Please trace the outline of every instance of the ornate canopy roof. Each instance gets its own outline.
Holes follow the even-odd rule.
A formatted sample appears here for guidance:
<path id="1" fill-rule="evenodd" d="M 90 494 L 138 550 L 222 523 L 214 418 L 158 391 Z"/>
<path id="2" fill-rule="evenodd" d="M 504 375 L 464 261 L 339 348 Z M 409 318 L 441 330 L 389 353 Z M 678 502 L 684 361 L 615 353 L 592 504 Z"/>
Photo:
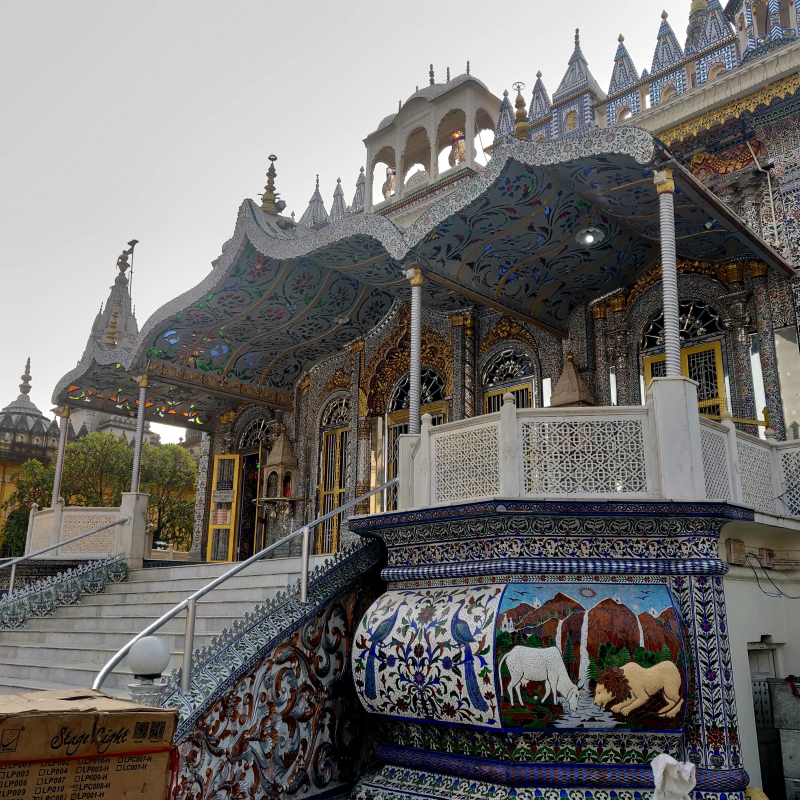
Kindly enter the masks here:
<path id="1" fill-rule="evenodd" d="M 758 257 L 783 274 L 794 274 L 790 266 L 672 158 L 662 144 L 640 128 L 593 129 L 565 140 L 543 143 L 516 141 L 496 147 L 489 166 L 424 213 L 407 231 L 376 214 L 350 214 L 316 231 L 269 213 L 248 199 L 240 207 L 234 234 L 202 283 L 166 304 L 147 321 L 131 350 L 98 342 L 56 387 L 55 403 L 114 410 L 136 410 L 139 375 L 149 375 L 148 418 L 209 426 L 224 412 L 252 402 L 290 409 L 295 383 L 314 364 L 364 336 L 410 291 L 402 273 L 409 263 L 420 265 L 425 276 L 424 301 L 440 308 L 454 310 L 477 301 L 566 337 L 569 316 L 576 308 L 628 284 L 657 263 L 660 254 L 658 199 L 652 172 L 669 165 L 674 169 L 678 256 L 719 262 Z M 589 223 L 606 234 L 596 246 L 580 246 L 575 235 Z"/>

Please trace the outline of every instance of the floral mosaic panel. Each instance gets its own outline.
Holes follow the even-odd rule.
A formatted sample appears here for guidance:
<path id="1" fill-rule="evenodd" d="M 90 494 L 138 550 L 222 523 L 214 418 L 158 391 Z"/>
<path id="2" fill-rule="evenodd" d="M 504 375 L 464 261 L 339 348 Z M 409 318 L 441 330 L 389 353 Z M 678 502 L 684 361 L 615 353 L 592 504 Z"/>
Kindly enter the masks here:
<path id="1" fill-rule="evenodd" d="M 444 721 L 483 727 L 500 726 L 494 686 L 494 625 L 502 589 L 499 585 L 448 589 L 389 592 L 370 608 L 357 629 L 353 654 L 353 671 L 359 696 L 364 707 L 370 712 L 393 716 Z"/>

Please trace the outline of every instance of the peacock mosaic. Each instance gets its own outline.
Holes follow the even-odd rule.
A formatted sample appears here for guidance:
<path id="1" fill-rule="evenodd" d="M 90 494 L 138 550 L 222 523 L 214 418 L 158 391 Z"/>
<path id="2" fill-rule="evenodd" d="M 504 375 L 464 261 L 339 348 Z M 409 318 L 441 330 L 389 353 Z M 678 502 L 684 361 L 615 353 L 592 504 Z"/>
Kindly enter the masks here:
<path id="1" fill-rule="evenodd" d="M 682 732 L 689 691 L 682 624 L 669 590 L 664 584 L 541 583 L 391 590 L 372 605 L 357 629 L 353 654 L 353 671 L 360 699 L 368 712 L 390 717 L 512 731 L 621 730 L 668 734 Z"/>

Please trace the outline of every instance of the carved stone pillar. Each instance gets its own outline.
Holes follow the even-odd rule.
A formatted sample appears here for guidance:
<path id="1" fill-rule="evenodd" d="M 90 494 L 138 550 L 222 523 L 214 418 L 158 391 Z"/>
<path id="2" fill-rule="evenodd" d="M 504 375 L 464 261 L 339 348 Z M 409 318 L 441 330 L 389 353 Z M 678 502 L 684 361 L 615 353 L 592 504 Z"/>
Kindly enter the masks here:
<path id="1" fill-rule="evenodd" d="M 298 474 L 295 482 L 296 490 L 296 495 L 308 500 L 313 500 L 313 491 L 310 491 L 309 470 L 308 436 L 313 433 L 309 428 L 313 425 L 313 416 L 307 408 L 308 393 L 311 386 L 311 377 L 307 374 L 298 384 L 295 394 L 295 453 L 298 463 Z M 311 503 L 297 503 L 294 512 L 294 528 L 299 527 L 305 522 L 307 511 L 313 511 Z"/>
<path id="2" fill-rule="evenodd" d="M 357 478 L 355 494 L 358 498 L 371 490 L 370 474 L 372 446 L 372 419 L 368 417 L 359 418 L 358 426 L 357 459 Z M 368 514 L 370 510 L 370 503 L 368 499 L 358 503 L 355 508 L 355 514 Z"/>
<path id="3" fill-rule="evenodd" d="M 611 406 L 610 381 L 608 354 L 607 327 L 607 306 L 603 303 L 591 308 L 594 328 L 596 372 L 596 386 L 595 397 L 600 405 Z"/>
<path id="4" fill-rule="evenodd" d="M 362 416 L 366 415 L 366 408 L 361 409 L 360 394 L 360 386 L 363 364 L 365 346 L 363 341 L 358 341 L 350 346 L 351 367 L 350 372 L 350 420 L 350 434 L 348 442 L 348 466 L 347 477 L 348 487 L 345 493 L 346 500 L 352 500 L 359 495 L 359 483 L 361 479 L 359 468 L 361 457 L 360 451 L 362 444 L 359 433 L 359 424 Z"/>
<path id="5" fill-rule="evenodd" d="M 451 343 L 453 355 L 452 366 L 452 412 L 451 421 L 463 420 L 465 416 L 465 370 L 464 360 L 465 356 L 464 349 L 464 314 L 454 314 L 450 316 L 451 334 Z"/>
<path id="6" fill-rule="evenodd" d="M 476 321 L 474 315 L 468 311 L 464 316 L 464 418 L 470 418 L 480 414 L 480 410 L 477 406 L 476 344 L 475 325 Z"/>
<path id="7" fill-rule="evenodd" d="M 752 262 L 750 266 L 750 272 L 753 282 L 754 301 L 758 334 L 760 359 L 762 371 L 766 405 L 769 413 L 770 423 L 779 440 L 785 440 L 786 436 L 774 338 L 774 332 L 768 284 L 768 266 L 762 262 Z"/>
<path id="8" fill-rule="evenodd" d="M 189 559 L 193 561 L 200 561 L 204 560 L 203 538 L 208 526 L 208 512 L 211 490 L 213 461 L 211 458 L 212 434 L 202 433 L 198 463 L 196 493 L 193 532 Z"/>
<path id="9" fill-rule="evenodd" d="M 613 313 L 607 324 L 606 336 L 608 348 L 608 358 L 615 368 L 615 373 L 617 400 L 617 405 L 626 405 L 639 404 L 633 393 L 631 372 L 628 361 L 628 332 L 625 318 L 626 300 L 625 295 L 617 295 L 609 299 L 607 307 Z M 609 403 L 611 402 L 610 387 L 609 389 Z"/>
<path id="10" fill-rule="evenodd" d="M 732 396 L 732 412 L 735 417 L 755 419 L 756 411 L 750 356 L 750 346 L 748 332 L 750 324 L 750 319 L 747 307 L 750 295 L 744 288 L 744 262 L 738 262 L 721 268 L 720 273 L 730 293 L 721 300 L 727 308 L 729 319 L 726 325 L 730 328 L 733 353 L 733 368 L 731 372 Z M 757 426 L 745 424 L 741 429 L 754 435 L 758 435 Z"/>

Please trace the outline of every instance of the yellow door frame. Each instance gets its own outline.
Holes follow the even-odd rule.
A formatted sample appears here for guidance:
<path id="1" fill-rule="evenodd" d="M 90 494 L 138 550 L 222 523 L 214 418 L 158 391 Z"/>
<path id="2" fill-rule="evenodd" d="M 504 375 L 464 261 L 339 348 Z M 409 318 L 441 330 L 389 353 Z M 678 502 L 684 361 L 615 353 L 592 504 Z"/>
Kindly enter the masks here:
<path id="1" fill-rule="evenodd" d="M 228 535 L 227 561 L 232 562 L 235 544 L 240 478 L 241 456 L 236 454 L 215 455 L 214 460 L 212 487 L 211 510 L 209 517 L 209 522 L 207 542 L 207 561 L 211 561 L 214 530 L 220 530 L 227 529 Z M 216 491 L 233 491 L 230 512 L 227 524 L 215 524 L 213 518 L 217 505 L 222 505 L 221 501 L 214 501 L 214 495 Z M 217 488 L 220 465 L 225 460 L 233 460 L 233 473 L 232 490 L 221 490 Z"/>

